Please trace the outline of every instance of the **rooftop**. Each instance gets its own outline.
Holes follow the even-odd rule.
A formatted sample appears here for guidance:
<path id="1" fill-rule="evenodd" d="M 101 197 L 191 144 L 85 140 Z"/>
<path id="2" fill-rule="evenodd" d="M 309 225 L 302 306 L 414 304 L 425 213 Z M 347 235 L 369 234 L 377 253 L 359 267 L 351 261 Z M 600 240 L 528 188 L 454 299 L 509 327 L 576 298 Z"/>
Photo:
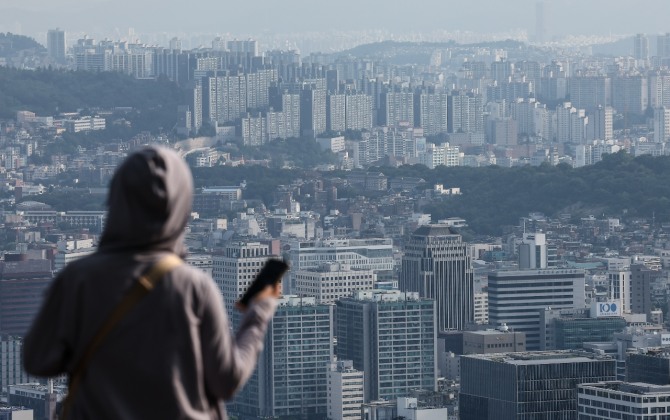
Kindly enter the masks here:
<path id="1" fill-rule="evenodd" d="M 422 236 L 443 236 L 460 235 L 452 229 L 449 225 L 445 224 L 432 224 L 430 225 L 424 225 L 420 227 L 414 231 L 413 235 Z"/>
<path id="2" fill-rule="evenodd" d="M 611 381 L 607 382 L 603 382 L 588 384 L 580 384 L 581 387 L 595 388 L 602 389 L 606 389 L 623 393 L 636 394 L 642 395 L 643 394 L 670 394 L 670 385 L 658 385 L 638 382 L 632 383 L 617 381 Z"/>
<path id="3" fill-rule="evenodd" d="M 493 362 L 517 365 L 561 364 L 591 362 L 598 360 L 612 360 L 610 356 L 594 354 L 592 353 L 566 350 L 564 351 L 547 351 L 519 352 L 486 354 L 468 355 L 463 357 L 488 360 Z"/>

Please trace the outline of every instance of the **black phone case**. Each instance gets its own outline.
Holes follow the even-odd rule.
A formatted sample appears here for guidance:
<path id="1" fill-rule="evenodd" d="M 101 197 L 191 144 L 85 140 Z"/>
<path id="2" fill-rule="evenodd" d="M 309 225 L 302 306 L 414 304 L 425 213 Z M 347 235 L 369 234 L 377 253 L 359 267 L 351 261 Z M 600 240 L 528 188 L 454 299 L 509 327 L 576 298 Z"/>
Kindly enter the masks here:
<path id="1" fill-rule="evenodd" d="M 288 266 L 284 261 L 276 259 L 270 259 L 265 264 L 242 297 L 239 302 L 242 306 L 247 306 L 253 297 L 267 286 L 279 282 L 284 274 L 288 270 Z"/>

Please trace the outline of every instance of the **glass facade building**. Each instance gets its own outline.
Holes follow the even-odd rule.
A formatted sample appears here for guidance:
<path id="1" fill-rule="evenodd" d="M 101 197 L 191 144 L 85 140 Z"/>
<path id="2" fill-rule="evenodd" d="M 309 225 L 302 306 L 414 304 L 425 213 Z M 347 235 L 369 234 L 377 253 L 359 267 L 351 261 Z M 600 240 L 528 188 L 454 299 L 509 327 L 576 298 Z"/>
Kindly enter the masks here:
<path id="1" fill-rule="evenodd" d="M 565 350 L 582 349 L 585 342 L 611 342 L 614 338 L 615 333 L 624 331 L 628 323 L 622 316 L 612 316 L 608 314 L 599 316 L 594 310 L 588 308 L 572 309 L 561 309 L 548 308 L 540 312 L 540 350 Z"/>
<path id="2" fill-rule="evenodd" d="M 556 319 L 554 322 L 555 344 L 557 349 L 564 349 L 566 350 L 583 348 L 583 342 L 608 342 L 613 340 L 614 333 L 623 331 L 627 324 L 625 319 L 621 318 L 583 318 L 579 319 Z"/>
<path id="3" fill-rule="evenodd" d="M 508 353 L 461 356 L 461 390 L 459 406 L 461 420 L 558 420 L 576 419 L 576 407 L 577 384 L 613 380 L 616 376 L 616 361 L 608 357 L 584 353 L 554 351 L 550 352 Z"/>
<path id="4" fill-rule="evenodd" d="M 626 362 L 627 369 L 626 378 L 627 382 L 640 382 L 658 385 L 666 385 L 670 384 L 670 348 L 662 348 L 658 350 L 648 349 L 645 354 L 637 353 L 627 353 Z"/>

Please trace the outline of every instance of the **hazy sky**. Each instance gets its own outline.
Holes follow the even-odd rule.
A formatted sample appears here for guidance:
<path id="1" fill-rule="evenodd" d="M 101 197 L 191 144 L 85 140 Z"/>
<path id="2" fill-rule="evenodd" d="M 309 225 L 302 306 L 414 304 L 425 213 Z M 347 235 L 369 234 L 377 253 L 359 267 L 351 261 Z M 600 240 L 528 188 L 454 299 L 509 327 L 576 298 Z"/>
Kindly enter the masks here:
<path id="1" fill-rule="evenodd" d="M 326 31 L 356 29 L 382 29 L 397 33 L 443 30 L 452 31 L 498 32 L 510 29 L 526 29 L 531 36 L 535 31 L 535 0 L 387 0 L 383 1 L 347 0 L 332 1 L 306 0 L 112 0 L 0 0 L 0 30 L 20 30 L 27 35 L 45 33 L 48 28 L 59 27 L 72 32 L 111 32 L 116 28 L 127 34 L 127 27 L 134 27 L 137 33 L 158 32 L 176 33 L 189 32 L 256 34 L 267 32 L 285 33 L 309 31 Z M 618 34 L 670 32 L 670 0 L 551 0 L 547 15 L 548 32 L 555 35 L 574 34 Z"/>

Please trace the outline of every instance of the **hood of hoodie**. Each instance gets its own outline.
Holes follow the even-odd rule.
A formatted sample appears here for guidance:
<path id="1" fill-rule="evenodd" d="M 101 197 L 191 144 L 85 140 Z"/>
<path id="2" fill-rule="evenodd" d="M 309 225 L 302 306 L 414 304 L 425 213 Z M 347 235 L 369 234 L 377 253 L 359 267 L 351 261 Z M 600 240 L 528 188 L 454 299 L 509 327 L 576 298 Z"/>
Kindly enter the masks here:
<path id="1" fill-rule="evenodd" d="M 166 148 L 153 146 L 144 148 L 129 155 L 117 169 L 111 183 L 108 199 L 108 212 L 106 224 L 100 242 L 100 250 L 138 251 L 145 250 L 170 251 L 184 255 L 183 233 L 191 211 L 193 190 L 193 182 L 191 173 L 186 163 L 175 151 Z"/>

